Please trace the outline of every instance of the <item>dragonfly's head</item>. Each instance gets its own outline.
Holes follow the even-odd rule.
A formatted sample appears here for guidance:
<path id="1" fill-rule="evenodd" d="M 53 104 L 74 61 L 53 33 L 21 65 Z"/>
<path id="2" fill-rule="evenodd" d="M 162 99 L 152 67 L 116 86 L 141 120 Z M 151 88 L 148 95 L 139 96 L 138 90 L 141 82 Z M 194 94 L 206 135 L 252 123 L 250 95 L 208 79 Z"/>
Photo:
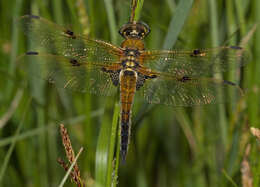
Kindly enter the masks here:
<path id="1" fill-rule="evenodd" d="M 131 22 L 133 23 L 128 23 L 123 25 L 120 29 L 119 31 L 120 35 L 126 39 L 130 38 L 139 39 L 143 39 L 149 34 L 150 30 L 149 26 L 143 22 Z"/>

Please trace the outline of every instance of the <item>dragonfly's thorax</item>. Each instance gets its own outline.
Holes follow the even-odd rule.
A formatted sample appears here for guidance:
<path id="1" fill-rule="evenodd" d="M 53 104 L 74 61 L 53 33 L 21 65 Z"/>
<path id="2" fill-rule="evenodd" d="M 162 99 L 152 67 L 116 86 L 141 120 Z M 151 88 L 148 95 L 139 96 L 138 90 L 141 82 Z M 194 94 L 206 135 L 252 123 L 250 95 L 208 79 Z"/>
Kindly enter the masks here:
<path id="1" fill-rule="evenodd" d="M 138 67 L 139 65 L 138 58 L 139 60 L 140 53 L 138 49 L 135 49 L 128 48 L 124 49 L 124 55 L 121 59 L 123 69 L 129 68 L 134 69 Z"/>
<path id="2" fill-rule="evenodd" d="M 122 60 L 122 65 L 123 69 L 125 69 L 129 68 L 134 70 L 135 69 L 140 66 L 139 65 L 139 64 L 136 58 L 134 57 L 129 56 L 127 57 L 126 58 Z"/>
<path id="3" fill-rule="evenodd" d="M 143 40 L 139 39 L 129 38 L 130 39 L 126 39 L 122 42 L 121 47 L 125 49 L 140 50 L 144 50 L 144 44 Z"/>
<path id="4" fill-rule="evenodd" d="M 137 65 L 138 64 L 134 61 L 127 61 L 129 60 L 125 61 L 123 64 L 123 67 L 128 68 L 135 68 Z"/>

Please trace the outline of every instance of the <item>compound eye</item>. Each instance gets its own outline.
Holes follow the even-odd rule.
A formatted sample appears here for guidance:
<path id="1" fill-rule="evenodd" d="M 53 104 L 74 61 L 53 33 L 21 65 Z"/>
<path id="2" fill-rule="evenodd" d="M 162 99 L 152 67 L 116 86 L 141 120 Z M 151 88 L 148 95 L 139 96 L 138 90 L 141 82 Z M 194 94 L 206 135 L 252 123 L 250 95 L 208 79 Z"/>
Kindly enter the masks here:
<path id="1" fill-rule="evenodd" d="M 144 32 L 139 32 L 138 35 L 141 39 L 142 38 L 144 37 Z"/>
<path id="2" fill-rule="evenodd" d="M 130 30 L 126 30 L 124 33 L 125 36 L 127 36 L 131 35 L 131 31 Z"/>

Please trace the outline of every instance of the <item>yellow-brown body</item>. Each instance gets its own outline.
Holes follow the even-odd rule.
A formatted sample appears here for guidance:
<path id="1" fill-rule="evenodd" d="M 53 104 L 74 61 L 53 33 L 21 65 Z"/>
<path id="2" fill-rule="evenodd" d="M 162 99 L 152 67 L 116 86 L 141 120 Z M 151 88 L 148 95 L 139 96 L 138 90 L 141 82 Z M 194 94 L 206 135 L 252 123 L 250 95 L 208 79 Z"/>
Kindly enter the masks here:
<path id="1" fill-rule="evenodd" d="M 121 60 L 124 65 L 122 70 L 121 70 L 119 78 L 120 82 L 120 91 L 121 113 L 121 154 L 124 161 L 127 153 L 127 151 L 130 137 L 131 123 L 131 110 L 136 90 L 138 75 L 135 69 L 140 63 L 140 59 L 138 54 L 135 53 L 135 51 L 144 49 L 144 45 L 142 40 L 140 39 L 125 39 L 121 45 L 122 49 L 123 48 L 127 51 L 125 55 Z"/>

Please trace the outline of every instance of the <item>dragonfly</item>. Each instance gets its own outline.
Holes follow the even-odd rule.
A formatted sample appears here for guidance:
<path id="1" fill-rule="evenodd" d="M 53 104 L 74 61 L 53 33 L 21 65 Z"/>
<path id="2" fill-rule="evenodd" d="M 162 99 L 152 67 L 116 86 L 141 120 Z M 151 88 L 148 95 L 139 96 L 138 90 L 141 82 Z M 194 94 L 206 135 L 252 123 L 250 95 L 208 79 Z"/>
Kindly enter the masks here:
<path id="1" fill-rule="evenodd" d="M 229 81 L 215 79 L 213 76 L 216 73 L 221 73 L 233 68 L 238 68 L 245 64 L 247 57 L 244 48 L 237 46 L 225 46 L 209 49 L 179 50 L 146 50 L 144 44 L 145 37 L 149 34 L 150 30 L 149 26 L 143 22 L 132 21 L 125 24 L 119 29 L 119 34 L 124 38 L 120 47 L 101 40 L 91 39 L 86 36 L 76 34 L 71 30 L 58 25 L 41 17 L 32 15 L 25 15 L 20 18 L 18 22 L 23 31 L 31 41 L 44 49 L 37 51 L 29 51 L 20 58 L 19 65 L 25 67 L 32 65 L 36 66 L 38 70 L 37 75 L 60 87 L 78 91 L 91 93 L 106 96 L 114 95 L 119 89 L 121 106 L 120 113 L 120 153 L 123 160 L 125 160 L 127 155 L 131 126 L 131 112 L 135 94 L 139 92 L 148 103 L 157 104 L 163 104 L 173 106 L 189 106 L 220 103 L 232 99 L 228 96 L 222 97 L 219 90 L 226 91 L 228 90 L 233 91 L 241 95 L 242 91 L 237 85 Z"/>

